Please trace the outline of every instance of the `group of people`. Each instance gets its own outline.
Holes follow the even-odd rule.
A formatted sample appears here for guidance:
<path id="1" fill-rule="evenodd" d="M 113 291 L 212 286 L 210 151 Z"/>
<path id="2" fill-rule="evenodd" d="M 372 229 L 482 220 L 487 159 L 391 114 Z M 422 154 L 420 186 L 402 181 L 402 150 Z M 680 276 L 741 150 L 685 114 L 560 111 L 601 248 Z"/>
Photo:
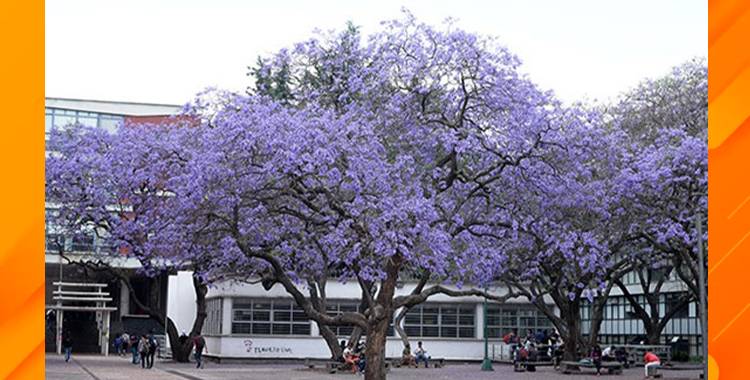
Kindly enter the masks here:
<path id="1" fill-rule="evenodd" d="M 116 334 L 114 343 L 116 354 L 121 357 L 125 357 L 132 354 L 132 364 L 141 364 L 142 369 L 153 369 L 154 359 L 160 344 L 154 335 L 153 330 L 149 330 L 148 332 L 140 335 L 135 334 L 121 333 Z M 196 368 L 203 368 L 202 354 L 207 351 L 205 339 L 198 333 L 193 338 L 193 345 L 195 349 L 194 358 L 196 362 Z M 61 344 L 66 362 L 70 361 L 73 345 L 73 340 L 70 332 L 64 332 Z M 179 338 L 181 344 L 184 344 L 189 338 L 184 330 Z"/>
<path id="2" fill-rule="evenodd" d="M 558 333 L 552 329 L 550 332 L 541 330 L 534 333 L 528 329 L 524 335 L 517 334 L 516 330 L 513 330 L 504 335 L 502 340 L 506 343 L 513 345 L 516 349 L 512 353 L 513 360 L 516 362 L 534 362 L 538 360 L 539 352 L 537 349 L 539 345 L 545 345 L 549 347 L 549 355 L 556 364 L 561 360 L 563 352 L 564 344 Z M 590 359 L 597 371 L 597 377 L 601 372 L 602 362 L 620 362 L 625 368 L 629 367 L 628 356 L 628 351 L 624 346 L 618 347 L 612 345 L 603 349 L 598 345 L 594 345 L 591 351 Z M 650 377 L 649 373 L 654 368 L 660 366 L 660 360 L 654 353 L 649 351 L 644 357 L 645 367 L 645 378 Z M 535 369 L 533 365 L 527 365 L 526 369 L 533 372 Z"/>
<path id="3" fill-rule="evenodd" d="M 603 350 L 597 343 L 592 349 L 590 357 L 592 362 L 595 366 L 597 371 L 597 376 L 599 376 L 601 371 L 602 361 L 607 362 L 618 362 L 622 363 L 624 367 L 628 367 L 628 353 L 625 347 L 614 348 L 616 346 L 611 346 L 607 347 Z"/>
<path id="4" fill-rule="evenodd" d="M 353 372 L 363 374 L 366 366 L 365 349 L 365 343 L 359 342 L 355 345 L 351 343 L 346 344 L 346 341 L 341 341 L 341 346 L 343 349 L 343 361 L 351 366 Z M 420 362 L 424 362 L 426 369 L 429 365 L 430 356 L 427 356 L 427 352 L 423 345 L 423 342 L 419 341 L 417 349 L 412 354 L 410 345 L 408 342 L 402 352 L 402 364 L 410 367 L 417 368 Z"/>
<path id="5" fill-rule="evenodd" d="M 609 346 L 603 350 L 598 344 L 593 346 L 590 357 L 592 362 L 595 366 L 597 371 L 597 376 L 600 376 L 602 362 L 618 362 L 622 363 L 624 367 L 628 367 L 628 353 L 625 347 L 621 347 Z M 660 366 L 660 359 L 652 351 L 647 351 L 644 357 L 644 364 L 645 378 L 649 378 L 650 374 L 649 372 Z"/>
<path id="6" fill-rule="evenodd" d="M 148 332 L 140 335 L 134 334 L 123 333 L 115 335 L 115 349 L 118 356 L 127 356 L 132 354 L 132 364 L 141 364 L 141 368 L 148 369 L 153 368 L 154 360 L 159 344 L 153 333 L 153 330 L 149 330 Z"/>
<path id="7" fill-rule="evenodd" d="M 517 344 L 522 346 L 526 346 L 533 343 L 537 345 L 544 345 L 555 346 L 561 343 L 560 335 L 554 330 L 538 330 L 535 334 L 531 329 L 527 329 L 525 334 L 521 335 L 516 332 L 518 331 L 514 329 L 504 335 L 502 339 L 504 343 L 513 344 Z"/>
<path id="8" fill-rule="evenodd" d="M 427 369 L 429 365 L 429 356 L 427 356 L 427 352 L 423 345 L 423 342 L 419 341 L 417 349 L 412 353 L 410 344 L 406 343 L 405 347 L 402 352 L 403 365 L 408 365 L 409 367 L 418 368 L 420 362 L 423 361 Z"/>
<path id="9" fill-rule="evenodd" d="M 341 346 L 343 349 L 343 358 L 344 362 L 350 365 L 352 369 L 352 371 L 362 375 L 364 372 L 366 364 L 365 351 L 365 347 L 364 343 L 360 342 L 357 343 L 356 346 L 351 343 L 347 343 L 342 340 L 341 342 Z"/>
<path id="10" fill-rule="evenodd" d="M 528 329 L 524 335 L 519 334 L 514 329 L 503 336 L 502 340 L 506 343 L 511 344 L 514 349 L 511 354 L 514 362 L 533 362 L 537 361 L 540 355 L 539 349 L 544 349 L 549 357 L 552 358 L 556 366 L 562 357 L 562 353 L 564 348 L 562 339 L 556 330 L 540 330 L 535 333 Z M 526 369 L 529 371 L 535 371 L 535 366 L 527 364 Z"/>

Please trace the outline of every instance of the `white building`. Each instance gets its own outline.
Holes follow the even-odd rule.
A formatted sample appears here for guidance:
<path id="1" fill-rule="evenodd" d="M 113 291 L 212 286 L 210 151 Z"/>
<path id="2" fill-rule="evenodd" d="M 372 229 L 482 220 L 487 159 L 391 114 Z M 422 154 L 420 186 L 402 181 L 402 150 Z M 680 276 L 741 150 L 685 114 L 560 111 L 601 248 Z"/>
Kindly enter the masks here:
<path id="1" fill-rule="evenodd" d="M 211 287 L 207 295 L 207 319 L 202 332 L 207 341 L 208 355 L 223 360 L 277 358 L 330 358 L 330 352 L 315 323 L 310 322 L 304 313 L 279 284 L 267 291 L 260 285 L 231 284 Z M 412 309 L 403 320 L 403 328 L 415 348 L 417 341 L 423 341 L 431 356 L 459 360 L 480 360 L 484 354 L 484 318 L 483 299 L 475 297 L 456 298 L 437 294 L 427 302 Z M 502 336 L 513 329 L 522 332 L 530 329 L 534 331 L 553 329 L 551 322 L 525 299 L 517 298 L 502 304 L 488 302 L 488 334 L 494 344 L 499 344 Z M 189 331 L 195 316 L 196 308 L 190 272 L 181 272 L 169 280 L 168 315 L 180 329 Z M 330 282 L 328 286 L 327 310 L 331 314 L 347 311 L 356 311 L 360 301 L 361 291 L 357 283 Z M 399 357 L 403 349 L 401 341 L 391 327 L 386 347 L 386 357 Z M 353 329 L 350 325 L 332 328 L 342 340 L 347 340 Z M 416 284 L 415 280 L 397 288 L 396 295 L 408 295 Z M 494 294 L 503 295 L 496 290 L 490 289 Z"/>

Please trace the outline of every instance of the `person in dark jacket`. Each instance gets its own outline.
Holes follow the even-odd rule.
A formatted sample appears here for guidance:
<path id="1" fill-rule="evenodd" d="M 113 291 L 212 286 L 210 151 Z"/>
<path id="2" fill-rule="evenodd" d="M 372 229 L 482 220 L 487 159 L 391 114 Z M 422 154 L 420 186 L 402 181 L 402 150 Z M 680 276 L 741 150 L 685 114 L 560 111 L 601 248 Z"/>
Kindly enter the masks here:
<path id="1" fill-rule="evenodd" d="M 64 352 L 65 358 L 65 362 L 66 362 L 70 361 L 73 344 L 72 338 L 70 334 L 70 333 L 65 332 L 63 340 L 62 338 L 62 347 Z"/>
<path id="2" fill-rule="evenodd" d="M 591 357 L 592 361 L 596 368 L 597 372 L 597 376 L 600 376 L 600 373 L 602 364 L 602 351 L 601 347 L 597 344 L 593 348 L 591 352 Z"/>
<path id="3" fill-rule="evenodd" d="M 196 368 L 203 368 L 202 356 L 203 352 L 206 347 L 206 343 L 204 338 L 198 332 L 193 339 L 195 351 L 194 357 L 197 363 Z M 206 351 L 207 353 L 207 348 Z"/>
<path id="4" fill-rule="evenodd" d="M 158 345 L 158 341 L 156 340 L 152 330 L 149 331 L 147 338 L 148 343 L 147 362 L 147 368 L 151 368 L 153 367 L 155 355 L 157 351 Z"/>
<path id="5" fill-rule="evenodd" d="M 138 364 L 139 362 L 139 355 L 138 348 L 140 344 L 140 339 L 137 334 L 132 334 L 129 339 L 129 343 L 130 351 L 132 354 L 132 364 Z"/>

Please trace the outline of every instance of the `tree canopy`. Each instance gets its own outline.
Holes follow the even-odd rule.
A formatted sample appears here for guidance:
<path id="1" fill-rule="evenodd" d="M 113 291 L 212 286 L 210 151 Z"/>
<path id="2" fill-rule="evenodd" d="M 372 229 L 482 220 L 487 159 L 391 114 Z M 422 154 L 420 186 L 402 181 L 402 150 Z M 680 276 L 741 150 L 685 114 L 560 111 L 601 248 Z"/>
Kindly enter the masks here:
<path id="1" fill-rule="evenodd" d="M 254 72 L 257 86 L 246 95 L 211 91 L 185 107 L 184 117 L 167 126 L 126 125 L 115 135 L 80 128 L 53 132 L 50 146 L 63 153 L 47 158 L 47 197 L 74 211 L 61 213 L 77 224 L 83 214 L 92 215 L 91 223 L 107 223 L 120 244 L 153 263 L 204 263 L 194 268 L 204 280 L 268 276 L 285 289 L 312 319 L 326 325 L 354 324 L 368 333 L 367 378 L 383 378 L 385 333 L 397 308 L 410 306 L 446 289 L 439 286 L 422 288 L 410 296 L 395 296 L 396 280 L 404 275 L 461 285 L 482 286 L 505 279 L 533 300 L 550 294 L 561 305 L 601 291 L 631 242 L 644 239 L 666 251 L 692 253 L 691 215 L 706 208 L 707 164 L 706 135 L 701 132 L 703 81 L 682 80 L 684 73 L 702 73 L 700 65 L 683 65 L 673 77 L 646 84 L 607 113 L 577 105 L 566 107 L 518 72 L 520 61 L 495 39 L 466 32 L 449 23 L 439 28 L 423 24 L 407 13 L 404 19 L 384 23 L 384 30 L 363 41 L 358 29 L 350 24 L 344 31 L 315 37 L 260 61 Z M 315 307 L 303 289 L 323 271 L 360 284 L 366 310 L 331 316 Z M 113 204 L 126 207 L 132 218 L 106 218 Z M 652 145 L 632 137 L 659 136 Z M 573 321 L 578 304 L 573 303 L 566 317 Z M 668 112 L 679 105 L 685 114 Z M 475 290 L 463 294 L 484 295 Z"/>

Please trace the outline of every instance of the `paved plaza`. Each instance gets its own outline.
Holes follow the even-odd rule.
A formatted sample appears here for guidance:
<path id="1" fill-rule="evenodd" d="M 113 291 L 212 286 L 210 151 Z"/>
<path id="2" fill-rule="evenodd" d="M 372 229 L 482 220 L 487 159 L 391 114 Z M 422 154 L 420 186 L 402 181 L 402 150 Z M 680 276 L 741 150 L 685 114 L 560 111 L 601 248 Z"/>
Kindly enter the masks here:
<path id="1" fill-rule="evenodd" d="M 75 356 L 69 363 L 65 363 L 61 355 L 47 354 L 45 361 L 46 380 L 146 380 L 156 379 L 171 380 L 241 380 L 288 379 L 292 380 L 359 379 L 359 375 L 349 374 L 328 374 L 322 369 L 307 369 L 301 364 L 225 364 L 207 363 L 204 369 L 196 369 L 193 364 L 183 364 L 157 361 L 151 370 L 141 369 L 139 365 L 132 365 L 128 359 L 111 356 L 107 357 L 90 355 L 84 356 Z M 486 379 L 523 380 L 549 379 L 572 380 L 597 378 L 592 374 L 564 375 L 556 372 L 549 367 L 541 368 L 536 372 L 516 373 L 510 365 L 496 364 L 494 372 L 482 372 L 478 363 L 471 364 L 455 364 L 437 369 L 425 369 L 393 368 L 388 375 L 388 379 L 401 380 Z M 665 379 L 699 379 L 699 372 L 694 370 L 662 371 Z M 621 375 L 602 374 L 601 378 L 624 379 L 643 379 L 642 368 L 626 369 Z"/>

